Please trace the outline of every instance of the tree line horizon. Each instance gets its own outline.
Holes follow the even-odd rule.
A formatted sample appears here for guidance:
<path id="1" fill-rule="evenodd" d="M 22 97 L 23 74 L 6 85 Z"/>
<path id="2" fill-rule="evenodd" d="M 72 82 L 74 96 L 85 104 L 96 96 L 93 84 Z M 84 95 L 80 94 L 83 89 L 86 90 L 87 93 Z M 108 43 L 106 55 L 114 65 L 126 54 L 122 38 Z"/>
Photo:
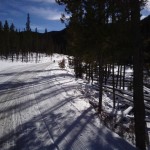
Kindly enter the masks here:
<path id="1" fill-rule="evenodd" d="M 42 33 L 40 34 L 50 32 L 52 31 L 48 31 L 46 27 L 44 31 L 45 32 L 39 32 L 37 27 L 36 27 L 33 29 L 31 29 L 30 22 L 30 15 L 31 14 L 27 13 L 27 20 L 25 24 L 25 27 L 21 29 L 19 28 L 20 27 L 16 28 L 14 23 L 13 22 L 9 23 L 7 19 L 6 20 L 2 22 L 1 20 L 0 23 L 0 28 L 4 28 L 4 26 L 8 26 L 9 28 L 9 30 L 13 30 L 17 32 L 23 32 L 28 31 Z"/>
<path id="2" fill-rule="evenodd" d="M 54 51 L 59 53 L 60 52 L 65 50 L 65 34 L 62 34 L 66 31 L 64 30 L 58 31 L 54 31 L 48 32 L 46 28 L 44 33 L 39 33 L 37 28 L 35 28 L 35 31 L 32 31 L 30 25 L 30 16 L 31 15 L 27 14 L 27 22 L 26 20 L 24 31 L 21 31 L 16 29 L 14 24 L 12 23 L 9 25 L 7 20 L 6 19 L 3 25 L 1 21 L 0 22 L 0 42 L 1 40 L 0 47 L 0 54 L 1 58 L 6 58 L 7 60 L 10 55 L 12 57 L 12 61 L 14 61 L 14 56 L 15 54 L 17 56 L 16 59 L 18 59 L 20 53 L 22 56 L 22 61 L 24 61 L 28 54 L 32 52 L 39 53 L 46 53 L 49 55 L 53 53 Z"/>
<path id="3" fill-rule="evenodd" d="M 68 38 L 72 37 L 68 34 L 69 32 L 69 27 L 67 27 L 59 31 L 52 31 L 48 32 L 46 27 L 44 33 L 40 33 L 36 27 L 35 31 L 31 30 L 30 23 L 30 15 L 28 12 L 27 17 L 27 21 L 26 21 L 24 30 L 21 31 L 16 28 L 15 27 L 14 23 L 9 24 L 7 20 L 3 23 L 0 20 L 0 42 L 1 40 L 0 49 L 0 56 L 6 56 L 6 60 L 7 59 L 9 55 L 14 55 L 17 51 L 17 54 L 22 53 L 30 52 L 34 52 L 52 54 L 53 52 L 65 54 L 74 55 L 72 51 L 73 50 L 69 50 L 70 46 L 66 43 L 69 43 L 70 39 Z M 141 20 L 141 29 L 146 42 L 145 41 L 146 51 L 146 60 L 144 61 L 149 61 L 149 54 L 147 49 L 149 49 L 149 40 L 150 32 L 148 27 L 150 23 L 150 15 Z M 61 18 L 62 23 L 63 22 L 63 18 Z"/>

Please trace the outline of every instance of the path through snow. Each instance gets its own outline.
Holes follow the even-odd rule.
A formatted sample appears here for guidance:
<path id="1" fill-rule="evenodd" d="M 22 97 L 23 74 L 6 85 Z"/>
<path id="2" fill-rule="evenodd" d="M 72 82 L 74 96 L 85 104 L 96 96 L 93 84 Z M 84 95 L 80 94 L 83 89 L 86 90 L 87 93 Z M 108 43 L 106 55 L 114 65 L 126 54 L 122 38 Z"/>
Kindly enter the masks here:
<path id="1" fill-rule="evenodd" d="M 67 70 L 60 69 L 56 60 L 55 64 L 53 61 L 45 63 L 33 64 L 28 65 L 28 66 L 9 68 L 9 70 L 6 69 L 0 72 L 0 150 L 51 150 L 55 149 L 62 150 L 124 150 L 134 150 L 135 148 L 117 135 L 109 130 L 101 124 L 93 109 L 89 104 L 87 99 L 81 93 L 78 89 L 80 87 L 72 74 L 69 74 Z"/>

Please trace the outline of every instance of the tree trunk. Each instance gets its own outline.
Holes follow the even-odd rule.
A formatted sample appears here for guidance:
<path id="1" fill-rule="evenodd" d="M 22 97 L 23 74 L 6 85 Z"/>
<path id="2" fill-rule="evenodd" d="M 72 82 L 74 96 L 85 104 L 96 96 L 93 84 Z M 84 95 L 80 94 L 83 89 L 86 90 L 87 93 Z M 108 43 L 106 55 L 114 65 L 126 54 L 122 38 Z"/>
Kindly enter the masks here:
<path id="1" fill-rule="evenodd" d="M 87 81 L 88 72 L 87 70 L 88 66 L 87 68 L 87 62 L 85 66 L 85 70 L 86 78 L 85 78 Z"/>
<path id="2" fill-rule="evenodd" d="M 103 66 L 102 55 L 99 59 L 99 111 L 101 114 L 102 108 L 102 93 L 103 79 L 103 68 L 102 64 Z"/>
<path id="3" fill-rule="evenodd" d="M 124 64 L 123 75 L 123 91 L 125 88 L 125 68 L 126 66 Z"/>
<path id="4" fill-rule="evenodd" d="M 90 82 L 91 74 L 91 64 L 89 62 L 89 70 L 88 77 L 89 75 L 88 82 Z"/>
<path id="5" fill-rule="evenodd" d="M 104 75 L 105 79 L 105 86 L 107 83 L 107 72 L 108 74 L 107 69 L 107 63 L 105 66 L 105 77 Z"/>
<path id="6" fill-rule="evenodd" d="M 93 84 L 93 64 L 91 64 L 91 80 Z"/>
<path id="7" fill-rule="evenodd" d="M 133 92 L 134 106 L 134 110 L 135 128 L 136 142 L 136 146 L 142 150 L 145 150 L 145 108 L 143 96 L 143 69 L 142 64 L 143 66 L 142 59 L 142 52 L 140 48 L 138 48 L 136 52 L 135 54 L 134 52 L 134 63 L 133 68 L 134 72 L 133 85 Z"/>
<path id="8" fill-rule="evenodd" d="M 113 93 L 113 108 L 115 108 L 115 102 L 116 104 L 115 95 L 115 81 L 114 77 L 115 79 L 114 68 L 114 63 L 113 61 L 112 72 L 112 79 Z"/>
<path id="9" fill-rule="evenodd" d="M 118 88 L 119 75 L 120 69 L 119 63 L 118 65 L 117 76 L 116 84 L 116 88 Z"/>
<path id="10" fill-rule="evenodd" d="M 139 0 L 135 0 L 134 2 L 133 0 L 133 6 L 131 14 L 132 16 L 132 28 L 134 53 L 133 60 L 133 68 L 134 72 L 133 83 L 134 93 L 133 91 L 134 109 L 134 115 L 135 127 L 136 145 L 139 149 L 144 150 L 146 149 L 145 142 L 146 142 L 145 123 L 145 110 L 143 94 L 143 56 L 142 45 L 142 41 L 140 31 L 140 4 Z"/>
<path id="11" fill-rule="evenodd" d="M 122 64 L 120 67 L 120 90 L 122 86 Z"/>

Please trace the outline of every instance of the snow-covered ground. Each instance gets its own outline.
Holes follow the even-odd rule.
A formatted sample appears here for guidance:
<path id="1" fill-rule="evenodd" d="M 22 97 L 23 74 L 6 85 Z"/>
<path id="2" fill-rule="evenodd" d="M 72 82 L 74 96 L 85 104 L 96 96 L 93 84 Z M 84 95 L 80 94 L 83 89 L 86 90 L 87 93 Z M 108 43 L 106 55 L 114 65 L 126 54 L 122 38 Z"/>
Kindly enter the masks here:
<path id="1" fill-rule="evenodd" d="M 51 150 L 55 149 L 64 150 L 119 150 L 131 150 L 136 148 L 130 144 L 116 134 L 111 131 L 102 124 L 98 116 L 93 108 L 89 103 L 90 96 L 89 98 L 88 92 L 94 93 L 87 82 L 81 79 L 77 80 L 75 79 L 73 71 L 69 67 L 67 61 L 67 56 L 55 54 L 51 57 L 42 57 L 39 63 L 25 63 L 4 61 L 0 61 L 0 149 L 5 150 L 44 150 L 48 149 Z M 66 65 L 65 69 L 61 69 L 57 63 L 64 58 L 66 61 Z M 107 99 L 107 100 L 109 104 L 109 99 Z"/>
<path id="2" fill-rule="evenodd" d="M 14 61 L 12 62 L 11 58 L 8 58 L 8 60 L 4 59 L 0 60 L 0 71 L 10 68 L 15 67 L 16 68 L 17 67 L 18 69 L 19 65 L 21 67 L 29 65 L 37 64 L 36 61 L 36 57 L 35 59 L 36 54 L 34 52 L 33 54 L 34 58 L 32 58 L 34 59 L 28 62 L 22 62 L 20 57 L 20 60 L 16 61 L 14 57 Z M 41 63 L 43 63 L 50 62 L 51 58 L 50 56 L 46 56 L 45 54 L 40 54 L 40 60 L 38 60 L 38 64 Z"/>

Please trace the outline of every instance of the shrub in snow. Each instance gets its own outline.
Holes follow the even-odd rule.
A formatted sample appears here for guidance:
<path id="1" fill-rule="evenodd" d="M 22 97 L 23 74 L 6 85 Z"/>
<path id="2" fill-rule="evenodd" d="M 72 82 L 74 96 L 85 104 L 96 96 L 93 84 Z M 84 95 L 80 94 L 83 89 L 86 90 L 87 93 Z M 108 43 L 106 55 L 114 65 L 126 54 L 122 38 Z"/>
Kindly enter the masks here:
<path id="1" fill-rule="evenodd" d="M 58 62 L 60 68 L 63 69 L 65 68 L 65 59 L 63 58 L 62 60 Z"/>

